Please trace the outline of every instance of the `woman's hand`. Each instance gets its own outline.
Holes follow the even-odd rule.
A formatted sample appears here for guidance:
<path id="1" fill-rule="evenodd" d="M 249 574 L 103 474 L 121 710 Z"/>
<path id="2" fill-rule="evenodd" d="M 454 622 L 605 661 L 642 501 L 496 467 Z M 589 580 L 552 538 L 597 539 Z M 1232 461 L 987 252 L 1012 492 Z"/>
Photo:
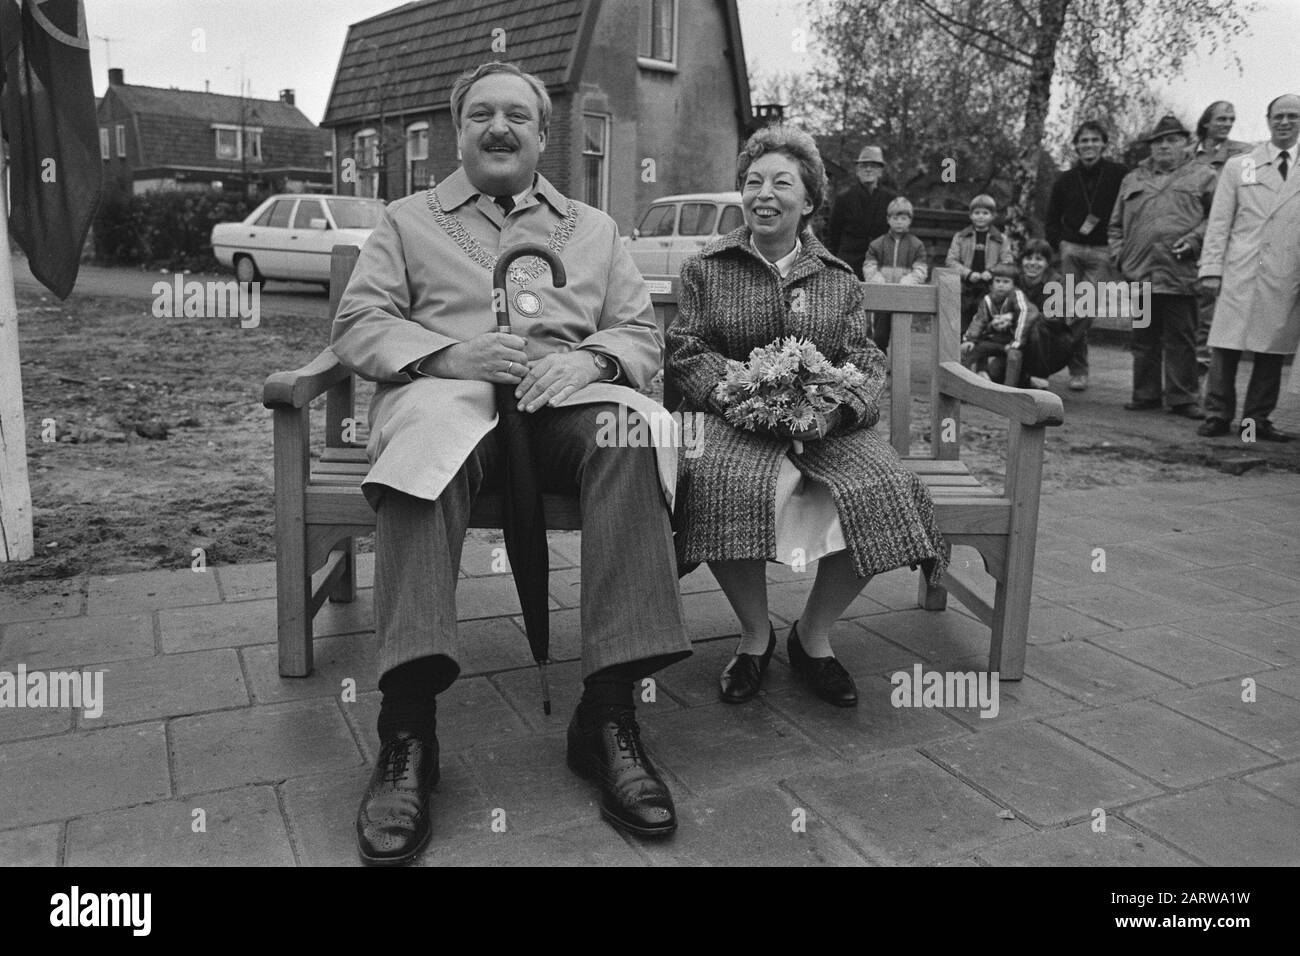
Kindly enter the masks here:
<path id="1" fill-rule="evenodd" d="M 799 441 L 809 441 L 820 440 L 835 430 L 841 420 L 841 410 L 837 407 L 824 415 L 820 413 L 814 413 L 815 419 L 814 424 L 800 431 L 793 431 L 787 423 L 774 426 L 769 430 L 773 436 L 779 439 Z"/>

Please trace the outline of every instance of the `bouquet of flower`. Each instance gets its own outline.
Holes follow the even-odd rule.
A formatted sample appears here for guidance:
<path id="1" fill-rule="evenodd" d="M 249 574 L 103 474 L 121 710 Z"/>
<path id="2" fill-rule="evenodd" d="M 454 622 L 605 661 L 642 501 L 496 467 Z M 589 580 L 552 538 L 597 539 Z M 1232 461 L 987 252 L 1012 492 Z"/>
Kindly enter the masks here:
<path id="1" fill-rule="evenodd" d="M 715 396 L 725 407 L 725 416 L 732 425 L 752 431 L 761 429 L 799 433 L 815 426 L 819 415 L 826 416 L 847 398 L 849 389 L 862 385 L 866 376 L 850 362 L 838 368 L 831 364 L 810 341 L 791 336 L 752 351 L 746 363 L 728 359 L 726 374 L 715 390 Z M 802 442 L 793 438 L 795 453 L 803 453 Z"/>

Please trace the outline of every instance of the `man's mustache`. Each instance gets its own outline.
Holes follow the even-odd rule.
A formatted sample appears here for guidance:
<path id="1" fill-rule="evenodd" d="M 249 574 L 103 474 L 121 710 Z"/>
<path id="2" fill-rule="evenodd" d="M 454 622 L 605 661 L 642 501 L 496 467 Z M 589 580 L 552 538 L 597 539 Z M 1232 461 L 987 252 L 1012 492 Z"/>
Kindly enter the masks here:
<path id="1" fill-rule="evenodd" d="M 481 141 L 480 148 L 486 150 L 496 146 L 502 146 L 513 149 L 518 149 L 518 144 L 514 141 L 512 137 L 486 137 Z"/>

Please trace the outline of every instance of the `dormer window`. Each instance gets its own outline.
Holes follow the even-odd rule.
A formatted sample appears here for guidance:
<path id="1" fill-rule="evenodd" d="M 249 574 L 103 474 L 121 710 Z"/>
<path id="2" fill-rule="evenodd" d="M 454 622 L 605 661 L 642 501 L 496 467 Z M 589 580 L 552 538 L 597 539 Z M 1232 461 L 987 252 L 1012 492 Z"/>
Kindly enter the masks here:
<path id="1" fill-rule="evenodd" d="M 262 158 L 261 141 L 262 129 L 258 127 L 243 127 L 225 124 L 213 124 L 216 158 L 220 160 L 239 161 L 241 157 L 259 162 Z"/>

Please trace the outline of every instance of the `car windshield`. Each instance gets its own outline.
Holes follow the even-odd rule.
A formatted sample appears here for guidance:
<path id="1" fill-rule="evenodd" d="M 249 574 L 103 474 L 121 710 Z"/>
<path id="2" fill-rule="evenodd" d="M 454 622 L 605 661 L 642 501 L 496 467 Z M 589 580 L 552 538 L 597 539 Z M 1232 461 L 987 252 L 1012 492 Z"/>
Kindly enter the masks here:
<path id="1" fill-rule="evenodd" d="M 332 199 L 327 201 L 337 229 L 374 229 L 382 219 L 385 207 L 383 202 L 375 200 L 354 200 Z"/>

